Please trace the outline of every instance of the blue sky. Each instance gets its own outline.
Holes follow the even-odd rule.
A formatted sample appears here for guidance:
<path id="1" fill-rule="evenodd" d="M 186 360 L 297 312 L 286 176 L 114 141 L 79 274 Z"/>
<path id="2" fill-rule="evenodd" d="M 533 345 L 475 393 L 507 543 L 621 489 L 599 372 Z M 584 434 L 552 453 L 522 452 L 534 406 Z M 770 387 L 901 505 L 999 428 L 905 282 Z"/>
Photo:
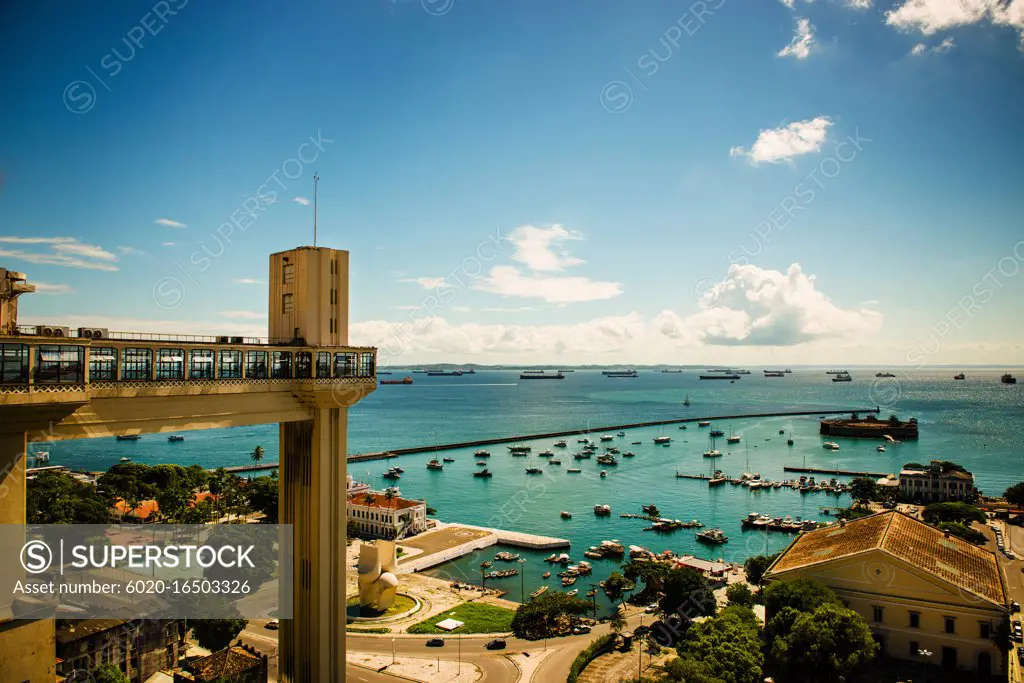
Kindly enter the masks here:
<path id="1" fill-rule="evenodd" d="M 649 3 L 452 0 L 270 3 L 169 0 L 153 4 L 111 3 L 100 13 L 78 3 L 55 12 L 27 3 L 4 10 L 0 58 L 18 67 L 0 73 L 6 105 L 0 109 L 0 265 L 28 273 L 42 291 L 23 300 L 22 322 L 103 323 L 116 330 L 265 331 L 267 253 L 311 242 L 312 208 L 312 174 L 320 174 L 319 244 L 351 250 L 352 341 L 386 346 L 396 362 L 824 362 L 1022 363 L 1023 170 L 1024 0 L 814 1 Z M 256 206 L 226 242 L 215 231 Z"/>

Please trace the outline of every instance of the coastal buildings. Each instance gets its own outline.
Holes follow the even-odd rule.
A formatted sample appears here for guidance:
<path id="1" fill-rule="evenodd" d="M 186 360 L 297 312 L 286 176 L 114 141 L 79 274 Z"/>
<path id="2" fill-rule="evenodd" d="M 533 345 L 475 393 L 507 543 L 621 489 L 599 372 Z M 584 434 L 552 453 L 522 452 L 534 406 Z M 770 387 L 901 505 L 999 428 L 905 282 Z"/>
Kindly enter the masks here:
<path id="1" fill-rule="evenodd" d="M 369 537 L 396 540 L 425 531 L 427 526 L 425 501 L 404 499 L 397 497 L 387 498 L 384 493 L 364 491 L 350 494 L 348 498 L 348 520 L 356 526 L 361 534 Z"/>
<path id="2" fill-rule="evenodd" d="M 57 621 L 56 633 L 57 681 L 76 673 L 80 675 L 106 664 L 115 666 L 132 681 L 144 681 L 160 670 L 175 667 L 183 647 L 181 624 L 176 620 L 148 620 L 91 619 Z"/>
<path id="3" fill-rule="evenodd" d="M 19 324 L 17 298 L 35 290 L 23 274 L 0 269 L 0 490 L 0 524 L 25 524 L 28 442 L 139 435 L 261 424 L 280 424 L 280 522 L 294 527 L 293 619 L 281 619 L 279 668 L 281 681 L 341 680 L 344 676 L 345 554 L 347 410 L 376 388 L 376 348 L 348 346 L 349 252 L 319 247 L 302 247 L 270 255 L 268 271 L 260 269 L 269 282 L 268 337 L 262 338 L 112 331 L 102 328 Z M 13 605 L 0 603 L 0 681 L 53 681 L 56 669 L 54 622 L 22 613 L 14 620 Z"/>
<path id="4" fill-rule="evenodd" d="M 347 495 L 351 497 L 353 494 L 364 493 L 370 491 L 370 485 L 366 483 L 355 480 L 351 474 L 346 474 L 346 487 Z"/>
<path id="5" fill-rule="evenodd" d="M 973 475 L 961 467 L 947 462 L 932 460 L 929 466 L 906 465 L 899 473 L 900 496 L 905 500 L 919 502 L 973 501 L 980 493 L 975 489 Z"/>
<path id="6" fill-rule="evenodd" d="M 934 654 L 929 662 L 975 673 L 980 677 L 1004 674 L 1006 658 L 991 639 L 1009 614 L 1006 583 L 995 554 L 954 537 L 897 511 L 868 516 L 835 527 L 802 534 L 779 556 L 764 575 L 767 582 L 807 577 L 829 586 L 852 609 L 858 612 L 868 623 L 884 653 L 892 657 L 920 661 L 920 649 Z"/>
<path id="7" fill-rule="evenodd" d="M 181 670 L 175 671 L 173 678 L 174 683 L 194 683 L 224 681 L 232 681 L 232 683 L 268 683 L 268 657 L 255 649 L 238 641 L 237 644 L 207 656 L 189 659 Z"/>

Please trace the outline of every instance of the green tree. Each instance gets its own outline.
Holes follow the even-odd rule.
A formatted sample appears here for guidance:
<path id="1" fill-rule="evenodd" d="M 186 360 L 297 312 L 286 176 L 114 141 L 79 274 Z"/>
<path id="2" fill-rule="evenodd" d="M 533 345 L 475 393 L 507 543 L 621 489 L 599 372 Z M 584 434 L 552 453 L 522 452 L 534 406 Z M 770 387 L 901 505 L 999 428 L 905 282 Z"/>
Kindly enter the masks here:
<path id="1" fill-rule="evenodd" d="M 107 524 L 110 520 L 110 507 L 106 499 L 100 496 L 94 486 L 81 482 L 62 472 L 47 471 L 42 472 L 27 480 L 26 507 L 26 518 L 29 524 Z"/>
<path id="2" fill-rule="evenodd" d="M 193 498 L 192 492 L 181 485 L 177 484 L 164 489 L 157 489 L 156 498 L 160 514 L 167 522 L 174 523 L 181 522 L 185 512 L 191 505 Z"/>
<path id="3" fill-rule="evenodd" d="M 154 498 L 157 488 L 147 480 L 151 477 L 148 466 L 135 463 L 120 463 L 113 466 L 97 480 L 97 491 L 112 506 L 118 501 L 124 501 L 128 511 L 135 510 L 143 501 Z"/>
<path id="4" fill-rule="evenodd" d="M 708 582 L 702 574 L 691 568 L 684 567 L 676 569 L 672 569 L 665 579 L 663 586 L 663 596 L 659 602 L 659 607 L 665 615 L 676 614 L 686 619 L 692 619 L 699 616 L 709 616 L 714 614 L 716 609 L 716 602 Z"/>
<path id="5" fill-rule="evenodd" d="M 612 602 L 624 603 L 626 593 L 633 591 L 637 585 L 628 579 L 622 574 L 618 572 L 612 572 L 605 580 L 603 588 L 606 595 Z"/>
<path id="6" fill-rule="evenodd" d="M 777 635 L 769 645 L 772 657 L 780 671 L 787 674 L 786 680 L 799 680 L 813 683 L 834 681 L 840 674 L 849 677 L 865 666 L 877 653 L 878 647 L 865 621 L 855 612 L 840 605 L 830 603 L 820 605 L 812 612 L 805 612 L 798 615 L 787 633 Z"/>
<path id="7" fill-rule="evenodd" d="M 727 588 L 726 593 L 729 605 L 736 605 L 750 607 L 754 605 L 754 595 L 746 583 L 734 583 Z"/>
<path id="8" fill-rule="evenodd" d="M 968 525 L 972 522 L 984 523 L 987 519 L 985 513 L 975 506 L 961 502 L 944 502 L 928 504 L 923 512 L 923 520 L 931 524 L 937 524 L 943 522 L 957 522 Z"/>
<path id="9" fill-rule="evenodd" d="M 215 514 L 214 503 L 209 499 L 204 499 L 187 507 L 183 512 L 181 516 L 181 524 L 200 525 L 208 523 L 213 519 Z"/>
<path id="10" fill-rule="evenodd" d="M 978 545 L 983 545 L 986 541 L 986 537 L 980 532 L 964 524 L 953 522 L 942 522 L 938 524 L 938 528 L 968 542 Z"/>
<path id="11" fill-rule="evenodd" d="M 257 445 L 250 455 L 250 459 L 252 460 L 253 464 L 257 466 L 261 463 L 264 458 L 265 453 L 262 445 Z"/>
<path id="12" fill-rule="evenodd" d="M 278 520 L 279 488 L 279 482 L 276 477 L 264 476 L 250 479 L 245 490 L 249 505 L 252 509 L 261 512 L 265 517 L 264 522 L 276 524 Z"/>
<path id="13" fill-rule="evenodd" d="M 710 666 L 688 654 L 685 654 L 667 661 L 663 668 L 663 674 L 658 683 L 725 683 L 723 679 L 715 675 Z"/>
<path id="14" fill-rule="evenodd" d="M 758 555 L 749 557 L 745 560 L 744 565 L 747 581 L 751 584 L 761 586 L 763 575 L 779 555 L 779 553 L 769 555 Z"/>
<path id="15" fill-rule="evenodd" d="M 1005 490 L 1004 495 L 1008 503 L 1018 506 L 1024 506 L 1024 482 L 1020 482 L 1010 487 Z"/>
<path id="16" fill-rule="evenodd" d="M 615 634 L 621 634 L 622 630 L 626 627 L 627 622 L 621 609 L 616 609 L 610 617 L 608 621 L 609 626 Z"/>
<path id="17" fill-rule="evenodd" d="M 826 604 L 832 604 L 841 605 L 840 600 L 832 590 L 823 584 L 810 579 L 800 578 L 791 580 L 772 582 L 763 589 L 767 617 L 770 621 L 775 614 L 785 607 L 790 607 L 800 612 L 811 612 L 821 605 Z"/>
<path id="18" fill-rule="evenodd" d="M 241 631 L 245 629 L 248 621 L 244 619 L 199 619 L 188 622 L 199 645 L 212 652 L 223 650 L 231 644 Z"/>
<path id="19" fill-rule="evenodd" d="M 879 497 L 878 487 L 874 479 L 863 477 L 858 477 L 851 480 L 850 485 L 851 496 L 855 501 L 864 500 L 875 500 Z"/>
<path id="20" fill-rule="evenodd" d="M 588 602 L 561 591 L 549 591 L 538 597 L 521 604 L 517 609 L 511 624 L 511 629 L 517 638 L 533 640 L 566 632 L 571 628 L 581 615 L 586 614 L 590 607 Z"/>
<path id="21" fill-rule="evenodd" d="M 663 589 L 664 582 L 671 571 L 671 567 L 663 562 L 647 560 L 631 560 L 622 566 L 624 577 L 632 582 L 643 581 L 645 587 L 643 593 L 648 598 L 658 597 Z"/>
<path id="22" fill-rule="evenodd" d="M 351 545 L 353 540 L 359 537 L 359 524 L 354 520 L 351 519 L 347 521 L 346 530 L 346 535 L 347 545 Z"/>
<path id="23" fill-rule="evenodd" d="M 215 509 L 218 515 L 221 515 L 222 505 L 221 497 L 224 491 L 226 479 L 229 477 L 222 466 L 209 475 L 208 482 L 208 490 L 215 498 Z"/>
<path id="24" fill-rule="evenodd" d="M 761 649 L 759 621 L 749 607 L 729 606 L 716 616 L 700 623 L 693 624 L 677 647 L 678 655 L 700 665 L 701 674 L 728 683 L 757 683 L 762 679 L 764 659 Z"/>
<path id="25" fill-rule="evenodd" d="M 118 668 L 111 664 L 105 664 L 93 669 L 90 673 L 92 683 L 131 683 L 129 677 Z"/>

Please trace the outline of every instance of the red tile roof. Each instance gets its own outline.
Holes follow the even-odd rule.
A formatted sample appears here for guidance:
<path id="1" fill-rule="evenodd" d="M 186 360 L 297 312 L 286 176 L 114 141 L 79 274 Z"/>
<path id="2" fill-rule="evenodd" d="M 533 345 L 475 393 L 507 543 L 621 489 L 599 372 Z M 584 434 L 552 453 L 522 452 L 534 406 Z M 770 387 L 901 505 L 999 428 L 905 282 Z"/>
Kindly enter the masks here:
<path id="1" fill-rule="evenodd" d="M 349 495 L 348 498 L 349 503 L 366 507 L 401 510 L 411 508 L 423 504 L 423 501 L 411 500 L 396 497 L 389 500 L 382 494 L 374 492 L 361 492 Z"/>

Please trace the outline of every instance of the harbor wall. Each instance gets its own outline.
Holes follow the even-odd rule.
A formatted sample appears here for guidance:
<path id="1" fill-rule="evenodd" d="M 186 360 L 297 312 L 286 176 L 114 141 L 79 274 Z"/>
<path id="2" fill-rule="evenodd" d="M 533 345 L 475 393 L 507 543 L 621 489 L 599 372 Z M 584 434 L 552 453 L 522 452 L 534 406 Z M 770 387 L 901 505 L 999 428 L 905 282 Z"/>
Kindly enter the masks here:
<path id="1" fill-rule="evenodd" d="M 481 549 L 493 546 L 499 542 L 497 536 L 492 534 L 484 537 L 475 539 L 451 548 L 431 554 L 415 556 L 404 562 L 400 561 L 398 567 L 399 573 L 409 573 L 418 572 L 453 560 Z"/>
<path id="2" fill-rule="evenodd" d="M 400 455 L 511 443 L 518 441 L 610 432 L 634 428 L 692 423 L 704 420 L 724 420 L 775 417 L 788 417 L 818 415 L 830 415 L 875 412 L 874 408 L 845 408 L 841 409 L 822 409 L 810 411 L 796 411 L 700 416 L 631 423 L 609 426 L 602 426 L 578 429 L 466 441 L 439 445 L 428 445 L 398 449 L 389 451 L 350 455 L 347 462 L 357 462 L 383 459 Z"/>
<path id="3" fill-rule="evenodd" d="M 819 474 L 825 474 L 843 476 L 880 478 L 891 476 L 889 474 L 883 473 L 872 472 L 852 471 L 836 469 L 812 468 L 802 467 L 784 466 L 784 471 L 789 472 Z"/>

